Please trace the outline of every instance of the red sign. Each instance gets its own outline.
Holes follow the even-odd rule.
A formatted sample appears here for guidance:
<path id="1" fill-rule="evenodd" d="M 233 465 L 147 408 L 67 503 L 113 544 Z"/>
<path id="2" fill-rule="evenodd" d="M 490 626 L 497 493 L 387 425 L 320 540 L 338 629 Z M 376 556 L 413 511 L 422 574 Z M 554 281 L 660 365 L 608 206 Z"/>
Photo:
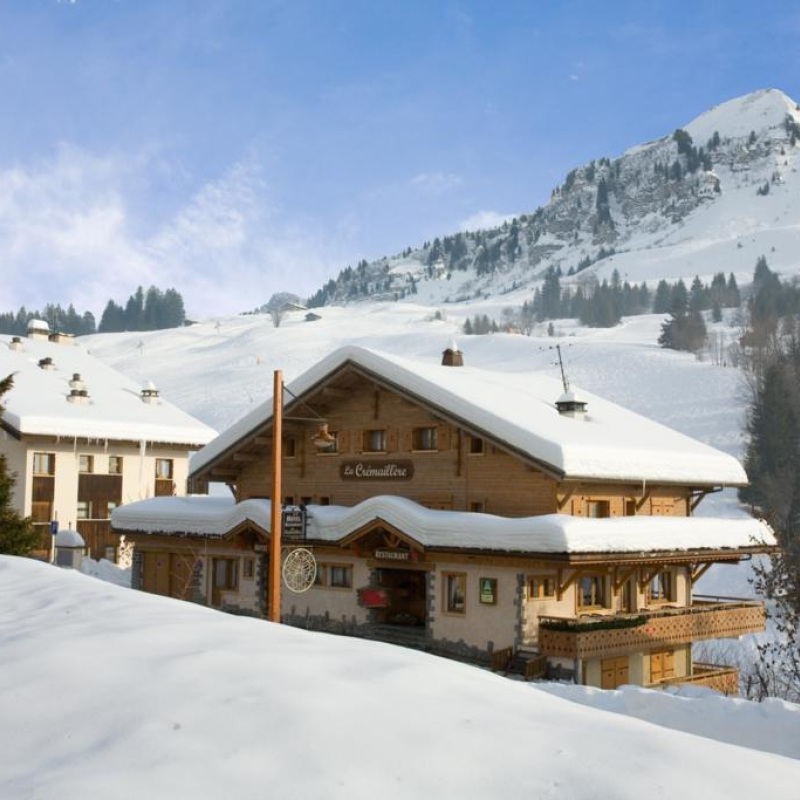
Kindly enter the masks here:
<path id="1" fill-rule="evenodd" d="M 366 587 L 358 590 L 359 603 L 362 607 L 371 608 L 385 608 L 389 606 L 390 602 L 389 596 L 387 590 L 379 588 L 374 588 Z"/>

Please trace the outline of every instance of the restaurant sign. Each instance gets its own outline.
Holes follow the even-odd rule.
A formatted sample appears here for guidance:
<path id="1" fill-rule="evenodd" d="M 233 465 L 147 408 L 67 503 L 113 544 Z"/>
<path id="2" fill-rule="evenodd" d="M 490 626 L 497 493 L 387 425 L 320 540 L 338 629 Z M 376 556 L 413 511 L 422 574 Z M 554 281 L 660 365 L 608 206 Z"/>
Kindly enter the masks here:
<path id="1" fill-rule="evenodd" d="M 293 505 L 285 505 L 282 510 L 282 536 L 288 539 L 304 539 L 306 535 L 306 511 L 304 507 Z"/>
<path id="2" fill-rule="evenodd" d="M 366 461 L 350 460 L 342 463 L 340 467 L 340 476 L 343 480 L 374 481 L 410 480 L 414 473 L 414 463 L 409 460 L 392 460 Z"/>
<path id="3" fill-rule="evenodd" d="M 376 559 L 384 560 L 403 561 L 409 561 L 411 557 L 411 551 L 407 550 L 383 549 L 376 549 L 374 555 Z"/>

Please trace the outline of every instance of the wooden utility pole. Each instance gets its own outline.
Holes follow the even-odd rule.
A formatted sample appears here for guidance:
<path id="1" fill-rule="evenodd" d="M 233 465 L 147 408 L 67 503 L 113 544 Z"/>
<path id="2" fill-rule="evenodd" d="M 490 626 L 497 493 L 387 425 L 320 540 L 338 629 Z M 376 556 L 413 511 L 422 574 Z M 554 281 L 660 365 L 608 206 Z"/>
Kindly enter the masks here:
<path id="1" fill-rule="evenodd" d="M 283 386 L 282 371 L 276 370 L 274 374 L 272 454 L 272 476 L 269 577 L 269 619 L 273 622 L 281 622 L 281 529 L 282 489 L 282 438 Z"/>

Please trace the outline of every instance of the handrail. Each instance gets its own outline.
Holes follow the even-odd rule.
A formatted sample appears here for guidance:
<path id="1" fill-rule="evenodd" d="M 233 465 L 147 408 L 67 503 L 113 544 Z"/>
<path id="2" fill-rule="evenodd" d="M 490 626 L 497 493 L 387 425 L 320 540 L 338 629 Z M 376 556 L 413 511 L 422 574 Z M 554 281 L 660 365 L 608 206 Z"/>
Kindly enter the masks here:
<path id="1" fill-rule="evenodd" d="M 538 615 L 539 622 L 548 621 L 578 624 L 606 619 L 617 619 L 643 617 L 654 618 L 683 615 L 701 614 L 719 610 L 733 610 L 739 608 L 763 607 L 763 601 L 757 600 L 740 600 L 736 602 L 709 603 L 703 602 L 690 606 L 674 606 L 661 608 L 654 610 L 644 609 L 640 611 L 603 614 L 584 614 L 572 616 Z"/>

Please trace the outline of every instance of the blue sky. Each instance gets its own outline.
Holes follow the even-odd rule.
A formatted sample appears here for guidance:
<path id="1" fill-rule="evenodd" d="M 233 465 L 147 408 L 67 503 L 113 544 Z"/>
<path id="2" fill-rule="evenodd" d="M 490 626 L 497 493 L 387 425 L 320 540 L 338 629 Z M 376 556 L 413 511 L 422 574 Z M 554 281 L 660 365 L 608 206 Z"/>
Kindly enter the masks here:
<path id="1" fill-rule="evenodd" d="M 759 88 L 774 87 L 800 98 L 800 9 L 791 3 L 695 2 L 344 2 L 201 0 L 6 0 L 0 4 L 0 260 L 3 272 L 0 309 L 60 300 L 99 311 L 109 296 L 126 297 L 140 282 L 182 289 L 192 313 L 207 315 L 249 309 L 280 289 L 309 293 L 346 263 L 391 253 L 439 234 L 537 207 L 571 167 L 669 132 L 716 103 Z"/>

